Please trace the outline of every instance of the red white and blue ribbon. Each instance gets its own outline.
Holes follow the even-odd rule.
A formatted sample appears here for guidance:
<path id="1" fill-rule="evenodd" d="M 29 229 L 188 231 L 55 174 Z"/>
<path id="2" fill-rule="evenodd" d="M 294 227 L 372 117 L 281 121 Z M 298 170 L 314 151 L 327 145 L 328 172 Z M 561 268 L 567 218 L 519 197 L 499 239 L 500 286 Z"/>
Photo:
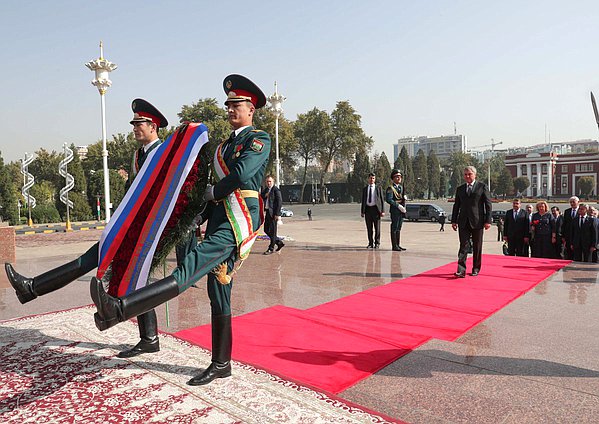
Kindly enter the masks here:
<path id="1" fill-rule="evenodd" d="M 171 217 L 181 189 L 201 149 L 208 141 L 208 130 L 204 124 L 191 123 L 180 128 L 158 147 L 151 152 L 102 234 L 99 246 L 99 263 L 96 277 L 102 279 L 108 270 L 111 270 L 108 292 L 113 296 L 121 297 L 147 285 L 153 257 L 165 227 Z"/>

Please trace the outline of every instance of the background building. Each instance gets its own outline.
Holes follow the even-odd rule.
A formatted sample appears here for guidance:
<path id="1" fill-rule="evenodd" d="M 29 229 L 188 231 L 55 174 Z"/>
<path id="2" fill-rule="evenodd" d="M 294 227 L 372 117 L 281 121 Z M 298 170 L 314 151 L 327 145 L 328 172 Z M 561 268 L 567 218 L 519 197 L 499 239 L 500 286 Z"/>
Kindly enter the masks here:
<path id="1" fill-rule="evenodd" d="M 598 190 L 597 186 L 599 167 L 599 152 L 560 154 L 556 152 L 549 152 L 539 153 L 533 152 L 526 154 L 508 155 L 505 159 L 505 163 L 513 178 L 524 176 L 529 179 L 530 185 L 522 195 L 528 197 L 562 197 L 567 198 L 573 195 L 579 196 L 582 194 L 577 181 L 584 176 L 593 178 L 595 183 L 590 196 L 597 196 Z"/>
<path id="2" fill-rule="evenodd" d="M 400 138 L 394 146 L 394 152 L 393 161 L 397 158 L 403 147 L 405 146 L 410 157 L 415 157 L 419 149 L 422 149 L 427 156 L 432 149 L 439 159 L 448 158 L 453 152 L 466 152 L 466 137 L 463 135 L 455 135 L 452 135 L 433 137 L 424 136 Z"/>

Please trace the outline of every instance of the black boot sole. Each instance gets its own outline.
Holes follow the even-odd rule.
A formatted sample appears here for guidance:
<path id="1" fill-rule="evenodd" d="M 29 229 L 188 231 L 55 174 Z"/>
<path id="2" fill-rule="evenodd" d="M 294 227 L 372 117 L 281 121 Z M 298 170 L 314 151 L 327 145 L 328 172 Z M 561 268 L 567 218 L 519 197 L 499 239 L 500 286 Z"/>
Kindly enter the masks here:
<path id="1" fill-rule="evenodd" d="M 116 356 L 119 358 L 129 358 L 137 356 L 142 354 L 149 353 L 156 353 L 160 351 L 160 348 L 158 344 L 148 345 L 142 348 L 134 348 L 120 352 Z"/>
<path id="2" fill-rule="evenodd" d="M 119 322 L 118 318 L 117 318 L 110 320 L 104 320 L 97 312 L 95 313 L 94 314 L 94 318 L 96 327 L 101 331 L 104 331 L 118 324 Z"/>
<path id="3" fill-rule="evenodd" d="M 226 371 L 228 372 L 220 373 L 213 373 L 210 377 L 204 378 L 203 379 L 203 374 L 200 375 L 193 378 L 188 381 L 187 380 L 187 385 L 194 386 L 199 386 L 208 384 L 214 380 L 218 378 L 226 378 L 231 376 L 231 370 Z"/>

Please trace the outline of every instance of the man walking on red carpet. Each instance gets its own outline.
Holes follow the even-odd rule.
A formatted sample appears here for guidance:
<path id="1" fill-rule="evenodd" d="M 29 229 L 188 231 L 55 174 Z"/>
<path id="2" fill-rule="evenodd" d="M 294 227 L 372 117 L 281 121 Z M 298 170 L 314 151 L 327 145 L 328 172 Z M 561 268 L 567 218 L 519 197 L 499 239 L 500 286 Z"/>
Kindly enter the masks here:
<path id="1" fill-rule="evenodd" d="M 466 274 L 466 263 L 469 241 L 472 237 L 473 245 L 473 261 L 472 276 L 477 276 L 481 269 L 482 255 L 482 247 L 484 230 L 488 230 L 491 226 L 492 220 L 492 206 L 487 186 L 482 182 L 476 180 L 476 168 L 472 166 L 467 166 L 464 170 L 464 177 L 465 183 L 457 188 L 453 208 L 451 222 L 453 231 L 459 230 L 459 234 L 460 246 L 458 254 L 458 268 L 455 276 L 459 278 L 465 278 Z"/>

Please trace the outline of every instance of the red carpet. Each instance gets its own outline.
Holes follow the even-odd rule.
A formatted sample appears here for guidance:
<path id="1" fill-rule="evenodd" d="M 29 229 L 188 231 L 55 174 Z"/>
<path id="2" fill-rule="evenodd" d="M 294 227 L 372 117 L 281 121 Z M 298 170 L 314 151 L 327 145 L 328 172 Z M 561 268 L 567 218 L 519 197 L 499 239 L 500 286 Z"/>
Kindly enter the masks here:
<path id="1" fill-rule="evenodd" d="M 234 318 L 233 328 L 234 338 L 233 358 L 256 366 L 298 382 L 333 393 L 338 393 L 379 370 L 432 338 L 454 340 L 479 323 L 569 263 L 568 261 L 484 255 L 482 272 L 477 278 L 456 279 L 453 275 L 457 264 L 453 263 L 411 277 L 349 296 L 304 311 L 282 306 L 276 306 Z M 205 347 L 210 347 L 210 325 L 179 331 L 176 336 Z"/>

